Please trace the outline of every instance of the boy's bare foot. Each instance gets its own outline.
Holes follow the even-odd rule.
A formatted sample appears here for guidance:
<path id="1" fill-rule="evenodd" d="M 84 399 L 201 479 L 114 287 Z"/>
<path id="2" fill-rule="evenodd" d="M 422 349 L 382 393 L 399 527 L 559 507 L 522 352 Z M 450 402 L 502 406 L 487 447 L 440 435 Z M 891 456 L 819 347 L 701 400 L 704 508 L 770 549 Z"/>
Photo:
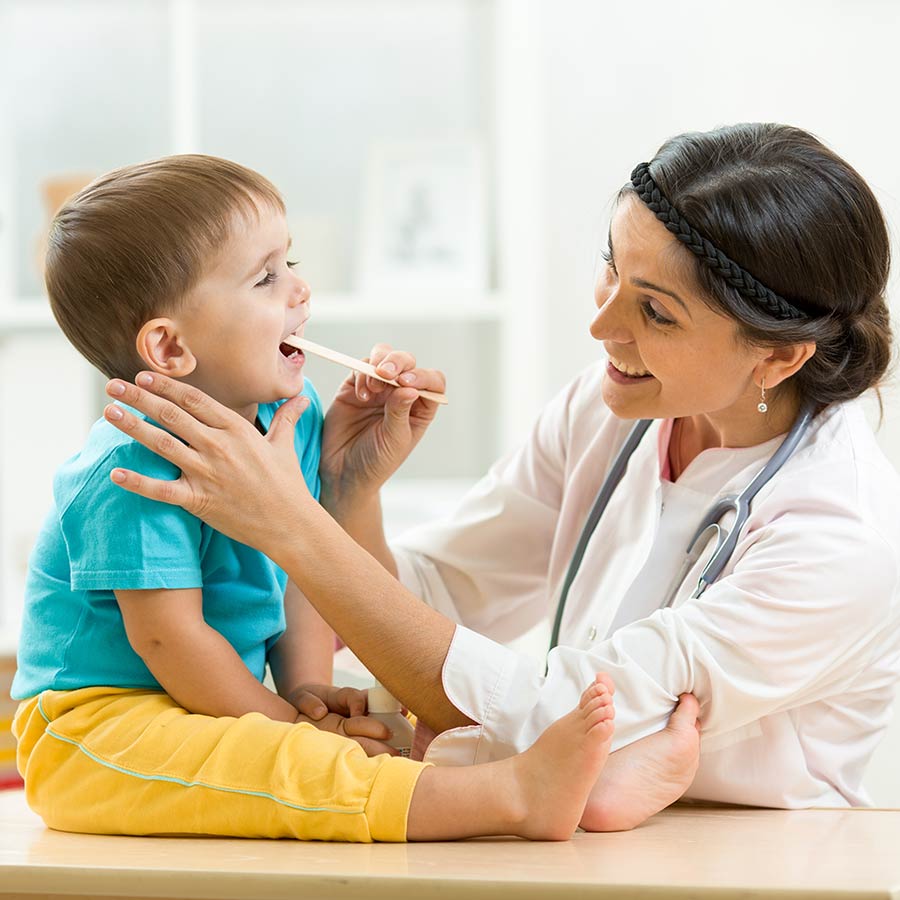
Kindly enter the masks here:
<path id="1" fill-rule="evenodd" d="M 407 820 L 407 840 L 449 840 L 482 835 L 516 835 L 536 840 L 569 840 L 584 814 L 586 802 L 608 757 L 614 727 L 613 684 L 609 676 L 601 673 L 582 695 L 578 707 L 548 727 L 532 746 L 523 753 L 502 760 L 466 767 L 428 767 L 421 772 L 412 795 Z"/>
<path id="2" fill-rule="evenodd" d="M 517 835 L 535 840 L 568 840 L 574 832 L 584 812 L 586 800 L 607 760 L 614 729 L 613 683 L 608 675 L 600 674 L 582 695 L 578 707 L 547 728 L 530 749 L 508 761 L 514 764 L 514 776 L 522 811 L 521 821 L 513 832 Z"/>
<path id="3" fill-rule="evenodd" d="M 700 739 L 698 716 L 700 704 L 692 694 L 683 694 L 665 729 L 612 753 L 590 796 L 580 825 L 587 831 L 619 831 L 633 828 L 681 797 L 692 782 L 698 766 Z"/>

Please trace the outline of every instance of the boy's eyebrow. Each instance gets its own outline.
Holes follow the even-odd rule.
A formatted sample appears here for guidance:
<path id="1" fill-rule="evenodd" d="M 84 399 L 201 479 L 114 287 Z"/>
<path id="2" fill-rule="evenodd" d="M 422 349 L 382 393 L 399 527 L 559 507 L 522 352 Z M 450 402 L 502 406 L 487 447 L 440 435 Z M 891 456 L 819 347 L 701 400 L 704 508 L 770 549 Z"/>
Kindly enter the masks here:
<path id="1" fill-rule="evenodd" d="M 669 296 L 681 306 L 692 320 L 692 316 L 686 303 L 677 293 L 641 278 L 632 277 L 630 280 L 633 286 L 649 290 Z M 610 227 L 608 235 L 608 244 L 610 257 L 614 259 L 614 254 Z"/>
<path id="2" fill-rule="evenodd" d="M 282 248 L 275 248 L 267 253 L 259 262 L 248 274 L 247 278 L 248 280 L 256 275 L 265 265 L 272 256 L 280 252 Z M 292 243 L 292 237 L 289 236 L 284 251 L 285 253 L 290 250 Z"/>

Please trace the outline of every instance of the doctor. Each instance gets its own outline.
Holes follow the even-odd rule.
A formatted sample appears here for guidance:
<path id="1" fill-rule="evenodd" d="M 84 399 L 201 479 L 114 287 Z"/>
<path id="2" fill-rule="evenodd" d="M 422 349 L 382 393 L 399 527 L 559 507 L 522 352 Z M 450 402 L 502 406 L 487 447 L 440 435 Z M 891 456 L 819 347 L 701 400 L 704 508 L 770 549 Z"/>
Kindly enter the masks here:
<path id="1" fill-rule="evenodd" d="M 325 421 L 322 502 L 371 555 L 362 552 L 306 493 L 290 450 L 290 433 L 304 401 L 286 403 L 267 439 L 192 389 L 155 374 L 144 389 L 111 381 L 109 394 L 165 423 L 190 445 L 176 444 L 130 414 L 110 421 L 174 462 L 184 473 L 176 483 L 160 483 L 118 469 L 112 476 L 127 489 L 184 507 L 277 560 L 374 674 L 438 733 L 426 757 L 439 763 L 474 763 L 504 757 L 531 744 L 541 730 L 573 705 L 596 671 L 609 671 L 617 686 L 616 748 L 661 733 L 681 694 L 698 697 L 704 732 L 699 766 L 659 764 L 622 777 L 620 785 L 639 792 L 641 777 L 672 782 L 637 817 L 651 814 L 687 788 L 689 798 L 777 807 L 865 805 L 862 773 L 887 724 L 900 668 L 900 483 L 866 423 L 859 397 L 882 380 L 889 361 L 891 339 L 885 297 L 890 249 L 884 219 L 871 190 L 850 166 L 805 131 L 780 125 L 751 124 L 674 137 L 635 172 L 618 197 L 591 330 L 606 356 L 575 379 L 544 409 L 523 446 L 497 463 L 448 520 L 423 528 L 390 548 L 383 535 L 377 490 L 419 440 L 435 409 L 412 392 L 360 377 L 346 381 Z M 700 596 L 692 596 L 713 544 L 686 568 L 685 551 L 706 511 L 723 495 L 741 492 L 774 454 L 805 407 L 815 413 L 786 462 L 759 490 L 720 575 Z M 553 620 L 573 554 L 596 495 L 636 419 L 652 419 L 589 538 L 560 616 L 559 643 L 542 666 L 503 646 L 541 620 Z M 417 368 L 409 355 L 378 346 L 372 356 L 383 373 L 419 387 L 443 389 L 440 373 Z M 615 818 L 599 784 L 584 827 L 628 827 Z"/>

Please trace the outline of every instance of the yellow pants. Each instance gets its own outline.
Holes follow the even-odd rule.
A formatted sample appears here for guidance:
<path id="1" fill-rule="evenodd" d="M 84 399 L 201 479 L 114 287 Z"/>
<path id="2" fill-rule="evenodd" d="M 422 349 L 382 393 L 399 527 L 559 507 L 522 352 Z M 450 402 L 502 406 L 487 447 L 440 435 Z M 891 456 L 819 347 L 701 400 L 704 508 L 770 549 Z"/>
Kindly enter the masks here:
<path id="1" fill-rule="evenodd" d="M 20 704 L 13 722 L 19 770 L 24 779 L 28 803 L 52 829 L 77 832 L 115 834 L 186 834 L 354 841 L 405 841 L 411 795 L 424 764 L 385 754 L 370 759 L 355 742 L 308 725 L 276 722 L 254 712 L 237 718 L 190 714 L 162 692 L 95 687 L 69 691 L 47 691 Z"/>

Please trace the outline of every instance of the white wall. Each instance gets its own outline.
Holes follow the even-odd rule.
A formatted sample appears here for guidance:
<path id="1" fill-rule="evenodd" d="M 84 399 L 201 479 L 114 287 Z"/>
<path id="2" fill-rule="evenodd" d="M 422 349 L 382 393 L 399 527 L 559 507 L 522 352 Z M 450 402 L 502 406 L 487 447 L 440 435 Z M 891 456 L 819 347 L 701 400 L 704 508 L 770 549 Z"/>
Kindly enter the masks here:
<path id="1" fill-rule="evenodd" d="M 592 285 L 605 232 L 610 201 L 638 162 L 648 159 L 667 137 L 684 131 L 701 130 L 739 121 L 780 121 L 810 129 L 856 167 L 872 185 L 885 209 L 895 241 L 900 223 L 900 117 L 897 113 L 900 4 L 889 0 L 756 0 L 752 3 L 646 0 L 642 3 L 544 0 L 542 7 L 544 94 L 537 102 L 545 111 L 544 182 L 546 295 L 549 299 L 546 397 L 582 367 L 597 358 L 598 346 L 586 331 L 592 314 Z M 900 722 L 874 759 L 869 781 L 876 802 L 900 806 Z M 879 437 L 892 460 L 900 466 L 900 393 L 895 386 L 886 395 L 886 419 Z M 897 264 L 891 291 L 895 316 L 899 310 Z"/>

